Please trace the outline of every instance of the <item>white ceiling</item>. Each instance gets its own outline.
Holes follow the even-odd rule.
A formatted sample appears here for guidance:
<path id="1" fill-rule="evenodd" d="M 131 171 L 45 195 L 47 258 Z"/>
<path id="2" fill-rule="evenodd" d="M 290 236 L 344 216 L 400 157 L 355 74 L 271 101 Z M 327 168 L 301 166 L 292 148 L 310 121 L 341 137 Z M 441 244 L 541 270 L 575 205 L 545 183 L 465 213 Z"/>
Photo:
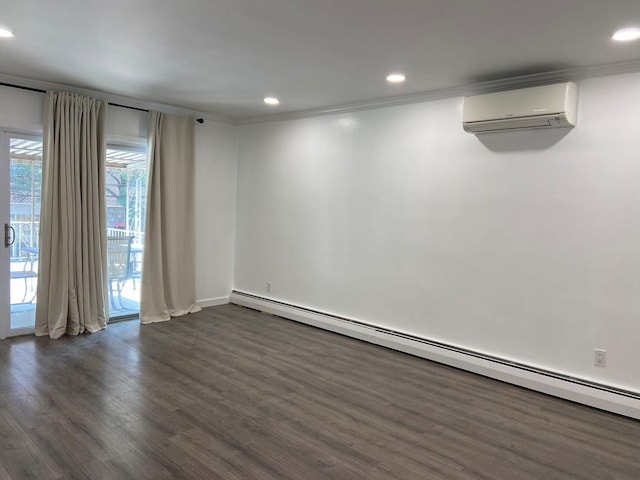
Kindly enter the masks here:
<path id="1" fill-rule="evenodd" d="M 640 0 L 101 0 L 0 0 L 0 24 L 13 28 L 16 38 L 0 41 L 0 74 L 45 81 L 189 108 L 237 120 L 273 113 L 317 109 L 421 92 L 427 92 L 517 76 L 621 62 L 640 63 L 640 43 L 616 44 L 609 39 L 613 31 L 621 26 L 640 25 Z M 384 77 L 391 71 L 405 71 L 408 78 L 404 85 L 388 85 Z M 275 108 L 262 104 L 266 95 L 278 96 L 282 104 Z"/>

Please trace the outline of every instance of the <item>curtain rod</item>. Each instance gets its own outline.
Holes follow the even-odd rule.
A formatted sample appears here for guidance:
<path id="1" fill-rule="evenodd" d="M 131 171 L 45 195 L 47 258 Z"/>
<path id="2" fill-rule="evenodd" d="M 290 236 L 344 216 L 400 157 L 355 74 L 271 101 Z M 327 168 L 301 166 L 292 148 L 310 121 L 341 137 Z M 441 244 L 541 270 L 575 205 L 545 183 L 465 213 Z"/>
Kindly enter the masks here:
<path id="1" fill-rule="evenodd" d="M 24 90 L 41 93 L 46 93 L 46 90 L 30 87 L 1 82 L 0 81 L 0 86 L 5 86 Z M 149 110 L 125 105 L 108 102 L 108 105 L 110 105 L 128 109 L 146 112 L 149 112 Z"/>
<path id="2" fill-rule="evenodd" d="M 14 88 L 41 93 L 46 93 L 46 90 L 30 87 L 18 85 L 2 82 L 0 82 L 0 86 L 4 86 Z M 130 106 L 109 102 L 108 101 L 108 105 L 139 111 L 146 112 L 150 110 L 141 108 Z M 196 121 L 201 124 L 205 122 L 203 118 L 197 118 Z"/>

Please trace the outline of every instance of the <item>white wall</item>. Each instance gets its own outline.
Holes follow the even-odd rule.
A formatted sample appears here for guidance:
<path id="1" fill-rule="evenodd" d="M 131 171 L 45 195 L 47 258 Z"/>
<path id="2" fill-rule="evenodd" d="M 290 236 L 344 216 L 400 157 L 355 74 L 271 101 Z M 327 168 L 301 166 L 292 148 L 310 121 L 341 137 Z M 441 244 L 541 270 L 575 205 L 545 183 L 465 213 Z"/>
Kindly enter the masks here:
<path id="1" fill-rule="evenodd" d="M 43 94 L 2 86 L 0 86 L 0 128 L 7 129 L 20 130 L 28 132 L 41 132 L 43 119 Z"/>
<path id="2" fill-rule="evenodd" d="M 206 120 L 204 124 L 196 124 L 196 217 L 197 221 L 196 234 L 196 288 L 197 300 L 208 304 L 227 301 L 232 283 L 234 247 L 237 146 L 237 127 Z M 0 86 L 0 129 L 41 134 L 44 94 Z M 107 130 L 109 139 L 127 142 L 146 137 L 147 127 L 147 113 L 118 107 L 109 107 L 107 118 Z"/>
<path id="3" fill-rule="evenodd" d="M 138 143 L 142 139 L 146 141 L 148 126 L 148 112 L 140 111 L 119 107 L 109 106 L 107 117 L 107 125 L 108 139 L 112 141 L 133 139 L 137 139 Z"/>
<path id="4" fill-rule="evenodd" d="M 196 299 L 204 305 L 227 303 L 232 284 L 235 239 L 237 164 L 238 144 L 237 127 L 205 120 L 204 124 L 196 124 L 196 213 Z"/>
<path id="5" fill-rule="evenodd" d="M 640 392 L 638 340 L 640 336 L 640 74 L 634 74 L 580 81 L 578 126 L 574 129 L 496 134 L 480 138 L 462 132 L 460 98 L 354 113 L 240 127 L 235 274 L 234 289 L 391 328 L 532 365 Z M 607 368 L 593 366 L 594 347 L 608 351 Z M 272 282 L 272 293 L 266 293 L 266 282 Z"/>

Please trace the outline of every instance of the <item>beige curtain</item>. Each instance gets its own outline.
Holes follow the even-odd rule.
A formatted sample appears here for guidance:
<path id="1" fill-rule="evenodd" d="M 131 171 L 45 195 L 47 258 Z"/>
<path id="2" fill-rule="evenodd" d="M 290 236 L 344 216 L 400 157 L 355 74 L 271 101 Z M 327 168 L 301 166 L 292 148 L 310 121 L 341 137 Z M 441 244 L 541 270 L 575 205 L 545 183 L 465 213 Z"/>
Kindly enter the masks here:
<path id="1" fill-rule="evenodd" d="M 106 103 L 88 97 L 67 93 L 47 92 L 45 97 L 43 143 L 43 161 L 38 278 L 35 333 L 40 336 L 47 335 L 55 339 L 67 334 L 73 335 L 105 329 L 107 317 L 105 272 L 106 256 L 106 222 L 104 196 L 106 140 Z"/>
<path id="2" fill-rule="evenodd" d="M 173 317 L 201 310 L 195 302 L 195 255 L 194 174 L 194 119 L 174 116 L 151 111 L 149 126 L 148 145 L 149 165 L 142 282 L 140 318 L 143 324 L 165 321 Z"/>

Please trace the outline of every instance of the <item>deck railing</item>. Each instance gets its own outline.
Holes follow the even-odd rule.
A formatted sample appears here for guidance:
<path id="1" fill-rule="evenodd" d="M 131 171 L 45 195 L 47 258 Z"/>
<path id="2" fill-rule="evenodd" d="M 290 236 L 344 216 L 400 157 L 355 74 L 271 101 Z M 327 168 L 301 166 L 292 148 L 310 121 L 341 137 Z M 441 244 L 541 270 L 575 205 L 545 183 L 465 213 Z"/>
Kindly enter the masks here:
<path id="1" fill-rule="evenodd" d="M 125 229 L 109 227 L 107 229 L 107 236 L 133 236 L 133 245 L 144 245 L 144 234 L 143 232 Z"/>
<path id="2" fill-rule="evenodd" d="M 25 256 L 25 248 L 28 251 L 38 248 L 39 234 L 39 221 L 15 221 L 10 223 L 15 231 L 15 241 L 10 248 L 10 258 L 17 259 Z M 144 245 L 144 233 L 139 231 L 109 227 L 107 229 L 107 236 L 134 236 L 133 245 Z"/>
<path id="3" fill-rule="evenodd" d="M 11 225 L 15 231 L 15 240 L 13 244 L 10 248 L 10 256 L 12 260 L 25 256 L 25 248 L 29 249 L 38 248 L 39 221 L 17 221 L 15 222 L 11 222 Z"/>

